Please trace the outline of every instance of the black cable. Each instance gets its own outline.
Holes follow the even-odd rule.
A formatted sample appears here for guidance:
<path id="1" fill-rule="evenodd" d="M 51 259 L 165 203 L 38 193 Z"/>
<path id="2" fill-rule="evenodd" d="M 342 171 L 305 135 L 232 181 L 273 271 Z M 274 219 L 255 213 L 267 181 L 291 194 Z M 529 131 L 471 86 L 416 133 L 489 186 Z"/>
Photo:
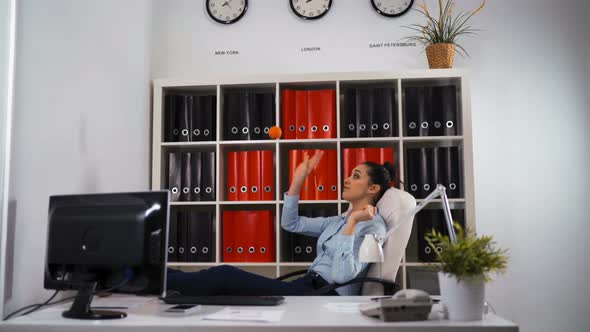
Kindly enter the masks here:
<path id="1" fill-rule="evenodd" d="M 43 307 L 60 303 L 76 298 L 78 295 L 73 296 L 58 300 L 50 303 L 50 302 L 57 294 L 60 290 L 56 290 L 54 294 L 47 300 L 43 303 L 39 303 L 26 306 L 15 311 L 10 314 L 3 319 L 5 321 L 18 313 L 33 307 L 36 307 L 34 308 L 18 316 L 18 317 L 23 316 L 38 310 Z M 118 284 L 110 288 L 102 290 L 98 290 L 92 293 L 92 295 L 96 295 L 102 293 L 106 293 L 114 290 L 123 286 L 131 280 L 130 276 Z"/>
<path id="2" fill-rule="evenodd" d="M 16 314 L 33 307 L 38 307 L 33 310 L 33 311 L 36 310 L 41 307 L 41 306 L 46 305 L 59 293 L 59 290 L 56 290 L 50 298 L 43 303 L 38 303 L 26 306 L 19 309 L 13 312 L 4 318 L 3 320 L 7 320 L 9 319 Z M 26 313 L 22 315 L 25 315 L 29 313 L 29 312 Z"/>

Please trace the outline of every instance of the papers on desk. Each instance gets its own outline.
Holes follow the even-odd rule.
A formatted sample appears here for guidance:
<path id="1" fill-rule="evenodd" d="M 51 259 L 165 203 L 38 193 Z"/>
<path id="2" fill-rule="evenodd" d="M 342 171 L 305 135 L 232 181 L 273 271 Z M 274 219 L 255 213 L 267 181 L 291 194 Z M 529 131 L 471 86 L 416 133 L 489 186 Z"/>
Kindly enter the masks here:
<path id="1" fill-rule="evenodd" d="M 332 312 L 343 313 L 358 313 L 360 309 L 359 310 L 359 305 L 363 303 L 351 302 L 336 302 L 334 303 L 328 303 L 323 306 Z"/>
<path id="2" fill-rule="evenodd" d="M 226 308 L 222 310 L 207 316 L 203 317 L 203 320 L 231 321 L 239 321 L 262 322 L 266 322 L 275 323 L 280 321 L 284 312 L 283 310 L 261 310 L 239 309 Z"/>
<path id="3" fill-rule="evenodd" d="M 94 296 L 91 304 L 91 308 L 94 309 L 108 308 L 117 309 L 132 309 L 144 306 L 148 302 L 157 300 L 157 298 L 153 297 L 132 296 L 124 295 L 121 296 L 117 295 L 112 295 L 105 297 L 100 297 Z"/>

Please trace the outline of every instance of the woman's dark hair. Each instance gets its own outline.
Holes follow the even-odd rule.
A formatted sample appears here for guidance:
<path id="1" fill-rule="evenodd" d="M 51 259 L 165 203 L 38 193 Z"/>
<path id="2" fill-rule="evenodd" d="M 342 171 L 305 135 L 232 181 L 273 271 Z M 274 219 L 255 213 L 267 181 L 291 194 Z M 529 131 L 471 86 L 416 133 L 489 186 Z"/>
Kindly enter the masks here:
<path id="1" fill-rule="evenodd" d="M 367 172 L 370 180 L 370 184 L 380 185 L 380 192 L 376 195 L 374 203 L 375 204 L 379 201 L 384 194 L 386 190 L 390 188 L 393 180 L 395 180 L 396 176 L 394 165 L 389 162 L 386 162 L 382 165 L 369 161 L 362 163 L 367 166 L 368 170 Z"/>

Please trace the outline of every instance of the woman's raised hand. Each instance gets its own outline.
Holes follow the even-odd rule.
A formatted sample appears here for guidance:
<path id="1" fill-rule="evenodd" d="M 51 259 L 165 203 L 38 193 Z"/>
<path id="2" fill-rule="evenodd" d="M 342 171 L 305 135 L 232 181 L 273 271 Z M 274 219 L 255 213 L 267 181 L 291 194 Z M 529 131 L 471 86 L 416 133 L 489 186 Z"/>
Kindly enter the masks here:
<path id="1" fill-rule="evenodd" d="M 316 152 L 310 159 L 308 154 L 304 152 L 304 159 L 297 167 L 294 172 L 293 178 L 296 179 L 303 180 L 316 168 L 325 152 L 320 150 L 321 151 Z"/>

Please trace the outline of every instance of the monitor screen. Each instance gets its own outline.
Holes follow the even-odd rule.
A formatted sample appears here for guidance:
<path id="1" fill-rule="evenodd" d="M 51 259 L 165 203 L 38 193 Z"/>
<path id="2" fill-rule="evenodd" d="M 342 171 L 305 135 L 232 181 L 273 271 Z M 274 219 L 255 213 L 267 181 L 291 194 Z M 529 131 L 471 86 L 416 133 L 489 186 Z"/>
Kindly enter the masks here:
<path id="1" fill-rule="evenodd" d="M 47 250 L 44 285 L 48 289 L 84 289 L 91 283 L 95 293 L 122 284 L 111 292 L 123 293 L 165 295 L 169 205 L 169 191 L 159 191 L 51 196 L 49 202 Z"/>

